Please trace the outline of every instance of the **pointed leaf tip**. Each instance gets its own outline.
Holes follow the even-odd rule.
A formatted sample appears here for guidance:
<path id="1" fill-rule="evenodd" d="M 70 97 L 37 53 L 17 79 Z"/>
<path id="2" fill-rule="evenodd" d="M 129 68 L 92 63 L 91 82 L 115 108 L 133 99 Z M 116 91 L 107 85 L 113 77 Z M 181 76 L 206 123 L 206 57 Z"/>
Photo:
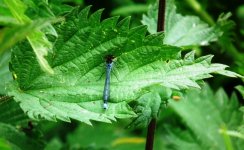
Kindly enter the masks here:
<path id="1" fill-rule="evenodd" d="M 94 26 L 100 25 L 101 18 L 102 12 L 103 14 L 104 9 L 100 9 L 98 10 L 92 14 L 91 14 L 89 18 L 89 21 L 93 27 Z"/>
<path id="2" fill-rule="evenodd" d="M 129 17 L 131 16 L 127 17 L 118 22 L 117 27 L 117 28 L 125 31 L 129 30 L 131 17 Z"/>
<path id="3" fill-rule="evenodd" d="M 88 19 L 88 16 L 90 12 L 90 10 L 92 6 L 90 5 L 86 7 L 79 12 L 79 16 L 81 16 L 78 18 L 82 18 L 80 17 L 87 19 Z M 78 9 L 78 8 L 77 7 L 77 9 Z"/>

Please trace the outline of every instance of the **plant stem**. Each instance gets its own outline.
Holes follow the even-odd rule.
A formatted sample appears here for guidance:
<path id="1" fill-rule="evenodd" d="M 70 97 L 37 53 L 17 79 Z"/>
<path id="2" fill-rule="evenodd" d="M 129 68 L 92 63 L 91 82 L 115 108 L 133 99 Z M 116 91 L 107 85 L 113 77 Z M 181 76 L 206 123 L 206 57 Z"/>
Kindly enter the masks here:
<path id="1" fill-rule="evenodd" d="M 221 134 L 222 133 L 226 148 L 226 150 L 234 150 L 230 136 L 231 135 L 228 135 L 227 131 L 228 132 L 226 127 L 224 125 L 221 130 Z"/>
<path id="2" fill-rule="evenodd" d="M 148 126 L 147 135 L 146 145 L 145 149 L 148 150 L 153 150 L 154 141 L 154 137 L 156 126 L 156 118 L 152 118 L 152 119 L 149 124 Z M 164 31 L 165 17 L 165 12 L 166 0 L 159 0 L 158 16 L 157 29 L 158 32 Z"/>
<path id="3" fill-rule="evenodd" d="M 166 0 L 159 0 L 158 15 L 157 29 L 157 33 L 158 32 L 164 31 L 164 26 L 165 18 L 164 20 L 165 16 L 165 12 Z"/>
<path id="4" fill-rule="evenodd" d="M 154 135 L 156 127 L 156 118 L 153 118 L 149 124 L 148 127 L 147 133 L 146 148 L 144 149 L 149 150 L 153 150 L 154 140 Z"/>

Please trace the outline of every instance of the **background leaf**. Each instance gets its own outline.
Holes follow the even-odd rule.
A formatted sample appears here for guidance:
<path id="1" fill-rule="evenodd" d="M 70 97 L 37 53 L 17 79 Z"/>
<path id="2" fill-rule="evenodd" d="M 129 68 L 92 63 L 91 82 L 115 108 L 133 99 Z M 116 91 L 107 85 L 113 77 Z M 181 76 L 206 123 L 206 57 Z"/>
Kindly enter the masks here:
<path id="1" fill-rule="evenodd" d="M 225 149 L 229 146 L 224 139 L 224 135 L 219 132 L 220 129 L 226 128 L 229 130 L 236 130 L 241 124 L 243 120 L 243 113 L 238 110 L 239 106 L 237 98 L 235 94 L 233 94 L 230 100 L 228 98 L 225 92 L 221 88 L 215 95 L 208 86 L 204 86 L 202 91 L 195 90 L 191 90 L 186 93 L 185 97 L 178 101 L 171 101 L 169 104 L 182 119 L 186 125 L 193 133 L 181 133 L 184 138 L 178 138 L 173 134 L 171 138 L 178 139 L 177 144 L 177 149 L 183 149 L 188 148 L 199 147 L 196 149 Z M 241 149 L 244 143 L 242 139 L 231 138 L 231 144 L 232 148 Z M 189 137 L 191 142 L 186 141 Z M 187 113 L 190 111 L 192 113 Z"/>
<path id="2" fill-rule="evenodd" d="M 5 4 L 4 1 L 0 1 L 0 15 L 1 13 L 0 20 L 0 24 L 3 25 L 14 25 L 18 24 L 17 20 L 13 17 L 11 13 Z"/>
<path id="3" fill-rule="evenodd" d="M 157 25 L 158 9 L 158 4 L 156 3 L 154 4 L 149 6 L 148 9 L 147 15 L 143 14 L 142 19 L 141 21 L 143 25 L 147 25 L 149 33 L 153 34 L 157 32 Z"/>
<path id="4" fill-rule="evenodd" d="M 7 87 L 5 87 L 6 83 L 7 83 L 12 80 L 11 72 L 9 71 L 9 67 L 8 67 L 10 59 L 10 51 L 7 51 L 1 54 L 0 55 L 0 76 L 1 80 L 0 85 L 0 95 L 6 94 L 5 88 Z"/>
<path id="5" fill-rule="evenodd" d="M 130 148 L 137 150 L 142 149 L 145 143 L 145 138 L 140 136 L 134 136 L 128 133 L 127 133 L 120 129 L 115 126 L 111 126 L 111 128 L 107 128 L 103 125 L 99 124 L 94 128 L 88 128 L 85 126 L 79 126 L 74 132 L 69 134 L 67 138 L 68 145 L 70 149 L 74 148 L 79 149 L 85 148 L 96 149 L 110 149 L 121 150 L 125 149 Z M 104 138 L 103 139 L 104 135 L 111 135 L 107 138 Z M 95 137 L 91 138 L 91 135 L 98 135 Z"/>
<path id="6" fill-rule="evenodd" d="M 23 25 L 17 25 L 9 27 L 6 27 L 0 30 L 0 40 L 1 38 L 0 45 L 1 45 L 0 49 L 0 53 L 2 53 L 4 51 L 9 49 L 13 46 L 18 42 L 26 38 L 26 36 L 30 35 L 31 33 L 33 36 L 33 32 L 42 28 L 45 26 L 46 26 L 52 22 L 54 21 L 52 20 L 48 19 L 39 19 L 41 20 L 37 20 L 30 23 L 27 23 Z"/>
<path id="7" fill-rule="evenodd" d="M 240 85 L 238 86 L 236 86 L 236 88 L 240 93 L 241 94 L 243 99 L 244 99 L 244 87 Z"/>
<path id="8" fill-rule="evenodd" d="M 195 16 L 184 16 L 176 12 L 176 7 L 173 0 L 169 0 L 166 2 L 165 23 L 165 34 L 164 43 L 167 44 L 178 46 L 183 46 L 187 47 L 199 45 L 208 45 L 209 42 L 216 41 L 223 33 L 222 29 L 221 31 L 221 27 L 217 22 L 217 26 L 210 27 L 205 23 Z M 148 26 L 148 31 L 151 33 L 156 33 L 157 21 L 157 17 L 158 13 L 157 10 L 158 6 L 157 3 L 149 7 L 149 9 L 147 15 L 143 15 L 142 23 Z M 228 16 L 227 18 L 224 19 L 228 19 Z"/>
<path id="9" fill-rule="evenodd" d="M 31 45 L 36 55 L 38 61 L 42 69 L 47 72 L 52 74 L 53 72 L 52 68 L 49 65 L 46 59 L 44 58 L 47 54 L 52 48 L 52 44 L 48 41 L 44 33 L 38 29 L 36 29 L 31 32 L 31 33 L 28 34 L 27 38 Z M 25 11 L 27 7 L 23 2 L 19 0 L 13 1 L 12 0 L 10 1 L 6 0 L 4 1 L 7 6 L 12 14 L 16 19 L 21 24 L 31 23 L 32 21 L 29 17 L 25 15 Z M 17 8 L 19 9 L 16 9 Z"/>
<path id="10" fill-rule="evenodd" d="M 60 150 L 62 147 L 63 146 L 60 140 L 55 138 L 56 139 L 53 139 L 46 145 L 45 150 L 51 150 L 55 149 L 56 150 Z"/>
<path id="11" fill-rule="evenodd" d="M 27 124 L 30 119 L 24 114 L 23 110 L 19 107 L 18 103 L 15 102 L 12 97 L 3 96 L 1 97 L 0 98 L 0 122 L 13 125 L 23 125 Z"/>
<path id="12" fill-rule="evenodd" d="M 3 150 L 11 150 L 12 149 L 10 143 L 9 145 L 8 141 L 2 138 L 0 138 L 0 148 Z"/>
<path id="13" fill-rule="evenodd" d="M 8 141 L 8 142 L 11 147 L 11 149 L 21 149 L 19 150 L 34 149 L 39 150 L 43 149 L 43 145 L 39 142 L 39 143 L 32 139 L 27 137 L 23 132 L 20 132 L 12 126 L 7 124 L 1 123 L 0 124 L 0 138 L 3 138 Z"/>
<path id="14" fill-rule="evenodd" d="M 120 8 L 115 9 L 110 13 L 113 15 L 121 15 L 125 16 L 133 13 L 142 13 L 147 11 L 148 7 L 148 5 L 142 4 L 134 4 L 132 5 L 131 5 L 127 6 L 129 5 L 122 7 L 118 7 Z"/>

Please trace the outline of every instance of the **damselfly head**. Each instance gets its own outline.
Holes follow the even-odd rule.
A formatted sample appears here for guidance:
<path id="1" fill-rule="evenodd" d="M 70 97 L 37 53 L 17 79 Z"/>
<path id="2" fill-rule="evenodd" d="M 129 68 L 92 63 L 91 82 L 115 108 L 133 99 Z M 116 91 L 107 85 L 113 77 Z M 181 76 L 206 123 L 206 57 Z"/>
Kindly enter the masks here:
<path id="1" fill-rule="evenodd" d="M 115 58 L 115 56 L 113 55 L 109 55 L 105 56 L 105 59 L 106 63 L 111 64 Z"/>

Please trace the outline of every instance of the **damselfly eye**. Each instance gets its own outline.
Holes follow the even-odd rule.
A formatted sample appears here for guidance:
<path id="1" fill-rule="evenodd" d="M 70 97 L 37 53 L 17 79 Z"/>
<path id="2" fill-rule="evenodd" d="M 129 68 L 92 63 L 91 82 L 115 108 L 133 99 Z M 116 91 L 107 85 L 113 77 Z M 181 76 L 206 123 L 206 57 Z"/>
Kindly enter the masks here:
<path id="1" fill-rule="evenodd" d="M 113 59 L 116 57 L 113 55 L 109 55 L 105 56 L 105 60 L 107 64 L 108 63 L 109 64 L 113 62 Z"/>

